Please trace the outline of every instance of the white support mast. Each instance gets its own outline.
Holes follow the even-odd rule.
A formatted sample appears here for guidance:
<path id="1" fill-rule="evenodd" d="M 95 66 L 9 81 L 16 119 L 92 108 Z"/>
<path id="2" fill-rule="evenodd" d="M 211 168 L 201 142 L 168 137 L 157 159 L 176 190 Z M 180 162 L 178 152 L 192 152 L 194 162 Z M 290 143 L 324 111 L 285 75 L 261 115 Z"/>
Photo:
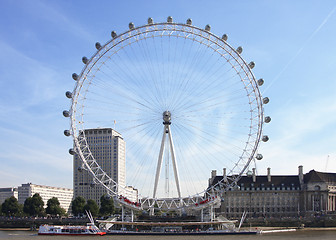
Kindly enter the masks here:
<path id="1" fill-rule="evenodd" d="M 164 126 L 162 140 L 159 154 L 157 167 L 154 186 L 153 197 L 154 199 L 156 196 L 158 182 L 160 175 L 163 157 L 163 153 L 165 146 L 165 142 L 166 136 L 168 133 L 168 138 L 169 142 L 171 155 L 173 166 L 174 173 L 176 186 L 178 194 L 178 196 L 181 200 L 181 193 L 180 189 L 178 171 L 176 161 L 175 153 L 172 136 L 170 128 L 171 121 L 171 114 L 168 110 L 163 113 L 163 117 L 164 123 L 163 121 Z"/>
<path id="2" fill-rule="evenodd" d="M 177 165 L 175 156 L 175 152 L 173 143 L 172 136 L 170 129 L 170 127 L 168 124 L 168 131 L 170 146 L 171 153 L 173 166 L 174 173 L 176 186 L 178 192 L 178 196 L 181 200 L 181 194 L 180 190 L 179 179 Z"/>

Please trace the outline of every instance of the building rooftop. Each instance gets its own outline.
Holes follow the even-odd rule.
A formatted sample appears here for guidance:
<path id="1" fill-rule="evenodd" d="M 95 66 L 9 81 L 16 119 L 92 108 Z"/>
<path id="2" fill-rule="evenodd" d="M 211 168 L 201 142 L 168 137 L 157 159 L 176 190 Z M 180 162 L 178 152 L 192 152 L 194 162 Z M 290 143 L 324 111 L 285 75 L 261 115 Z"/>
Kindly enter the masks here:
<path id="1" fill-rule="evenodd" d="M 296 187 L 294 188 L 300 187 L 300 185 L 299 176 L 295 175 L 275 175 L 271 176 L 271 180 L 269 183 L 267 175 L 262 175 L 260 176 L 256 176 L 256 181 L 254 182 L 252 176 L 242 176 L 242 178 L 238 181 L 237 185 L 241 187 L 251 187 L 258 188 L 266 187 L 264 188 L 271 187 L 269 188 L 276 187 L 274 188 L 281 187 Z M 213 185 L 217 183 L 223 179 L 223 176 L 216 176 L 213 181 L 212 184 Z"/>
<path id="2" fill-rule="evenodd" d="M 11 187 L 7 188 L 0 188 L 0 192 L 6 192 L 17 191 L 17 188 Z"/>
<path id="3" fill-rule="evenodd" d="M 304 175 L 304 182 L 326 182 L 330 183 L 332 182 L 336 182 L 336 173 L 328 173 L 320 172 L 313 170 L 310 171 L 310 172 Z"/>
<path id="4" fill-rule="evenodd" d="M 300 180 L 299 175 L 258 175 L 242 176 L 237 183 L 238 186 L 246 188 L 276 188 L 280 187 L 281 189 L 285 188 L 296 189 L 301 189 Z M 307 173 L 303 175 L 303 183 L 315 182 L 319 182 L 336 183 L 336 173 L 330 173 L 320 172 L 312 170 Z M 211 180 L 210 185 L 215 185 L 223 179 L 223 176 L 214 176 Z M 270 177 L 270 181 L 268 181 L 268 177 Z M 217 172 L 215 170 L 213 174 Z"/>

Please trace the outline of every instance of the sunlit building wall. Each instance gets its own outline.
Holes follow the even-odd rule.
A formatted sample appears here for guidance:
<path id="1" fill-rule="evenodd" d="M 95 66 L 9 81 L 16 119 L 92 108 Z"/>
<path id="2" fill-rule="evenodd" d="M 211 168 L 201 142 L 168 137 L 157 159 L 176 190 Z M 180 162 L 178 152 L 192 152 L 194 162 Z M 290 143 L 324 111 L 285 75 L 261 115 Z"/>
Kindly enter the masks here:
<path id="1" fill-rule="evenodd" d="M 1 204 L 7 199 L 13 196 L 17 199 L 18 199 L 18 192 L 17 188 L 9 187 L 11 188 L 0 188 L 0 204 Z"/>
<path id="2" fill-rule="evenodd" d="M 66 210 L 66 212 L 70 212 L 71 202 L 73 198 L 73 189 L 54 187 L 41 185 L 31 184 L 33 183 L 28 183 L 26 184 L 22 184 L 22 185 L 18 187 L 18 202 L 23 205 L 25 201 L 28 197 L 32 197 L 35 193 L 38 193 L 41 197 L 44 203 L 44 206 L 46 209 L 47 205 L 47 201 L 53 197 L 56 197 L 60 203 L 60 206 Z"/>

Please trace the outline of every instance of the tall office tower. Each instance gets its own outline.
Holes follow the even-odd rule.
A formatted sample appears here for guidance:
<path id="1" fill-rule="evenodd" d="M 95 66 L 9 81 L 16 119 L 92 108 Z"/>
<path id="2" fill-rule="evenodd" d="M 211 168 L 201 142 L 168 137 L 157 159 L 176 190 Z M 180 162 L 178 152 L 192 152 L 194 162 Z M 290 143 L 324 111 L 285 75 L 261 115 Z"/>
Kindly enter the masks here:
<path id="1" fill-rule="evenodd" d="M 125 142 L 120 134 L 111 128 L 98 128 L 94 129 L 88 129 L 84 130 L 85 135 L 92 154 L 99 165 L 111 178 L 122 186 L 125 186 L 126 177 L 125 154 Z M 82 196 L 85 200 L 91 199 L 96 201 L 100 206 L 100 199 L 102 195 L 106 194 L 106 189 L 98 184 L 95 183 L 92 176 L 87 171 L 83 170 L 83 166 L 82 162 L 77 155 L 74 155 L 73 185 L 74 191 L 74 197 Z"/>

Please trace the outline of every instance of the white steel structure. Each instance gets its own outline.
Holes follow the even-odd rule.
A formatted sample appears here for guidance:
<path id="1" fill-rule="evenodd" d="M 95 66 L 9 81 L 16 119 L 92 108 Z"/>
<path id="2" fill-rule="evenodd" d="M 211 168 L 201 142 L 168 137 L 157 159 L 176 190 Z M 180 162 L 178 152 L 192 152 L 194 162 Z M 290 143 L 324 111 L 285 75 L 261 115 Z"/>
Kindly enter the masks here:
<path id="1" fill-rule="evenodd" d="M 96 43 L 96 51 L 90 58 L 82 57 L 84 67 L 80 74 L 71 75 L 76 82 L 73 92 L 67 91 L 66 95 L 71 101 L 70 110 L 63 111 L 63 115 L 70 118 L 71 128 L 63 132 L 67 136 L 72 136 L 74 140 L 74 148 L 70 150 L 70 154 L 76 154 L 82 160 L 86 170 L 94 177 L 96 182 L 105 187 L 111 196 L 133 209 L 182 209 L 191 208 L 200 210 L 219 201 L 215 192 L 219 189 L 225 191 L 234 186 L 243 174 L 247 172 L 252 161 L 262 159 L 262 155 L 257 152 L 260 140 L 267 141 L 269 136 L 262 136 L 262 123 L 271 121 L 271 117 L 264 117 L 262 106 L 270 101 L 267 97 L 262 97 L 258 87 L 264 83 L 263 79 L 256 80 L 252 72 L 255 62 L 248 63 L 241 57 L 242 47 L 234 48 L 227 43 L 227 34 L 219 37 L 212 33 L 209 24 L 203 29 L 192 25 L 191 18 L 184 24 L 175 22 L 169 16 L 166 22 L 156 23 L 150 17 L 146 25 L 136 27 L 133 23 L 129 23 L 129 30 L 119 35 L 112 30 L 112 38 L 104 44 Z M 123 136 L 128 145 L 126 153 L 127 175 L 126 185 L 135 187 L 139 192 L 139 202 L 132 202 L 120 195 L 116 189 L 127 191 L 126 187 L 119 184 L 100 167 L 92 153 L 85 134 L 81 134 L 85 128 L 91 128 L 102 125 L 115 127 Z M 208 188 L 208 175 L 212 169 L 224 169 L 228 169 L 228 179 Z M 162 134 L 162 114 L 164 127 Z"/>
<path id="2" fill-rule="evenodd" d="M 163 158 L 163 154 L 165 143 L 166 135 L 168 135 L 169 139 L 168 138 L 171 155 L 173 166 L 175 181 L 178 194 L 178 197 L 181 198 L 181 193 L 178 174 L 175 153 L 174 148 L 171 131 L 170 128 L 171 113 L 169 111 L 165 111 L 163 114 L 163 120 L 164 120 L 163 124 L 164 124 L 162 140 L 159 155 L 157 166 L 157 170 L 156 171 L 154 188 L 153 195 L 154 200 L 155 199 L 156 195 L 159 178 L 161 170 L 162 162 Z"/>

